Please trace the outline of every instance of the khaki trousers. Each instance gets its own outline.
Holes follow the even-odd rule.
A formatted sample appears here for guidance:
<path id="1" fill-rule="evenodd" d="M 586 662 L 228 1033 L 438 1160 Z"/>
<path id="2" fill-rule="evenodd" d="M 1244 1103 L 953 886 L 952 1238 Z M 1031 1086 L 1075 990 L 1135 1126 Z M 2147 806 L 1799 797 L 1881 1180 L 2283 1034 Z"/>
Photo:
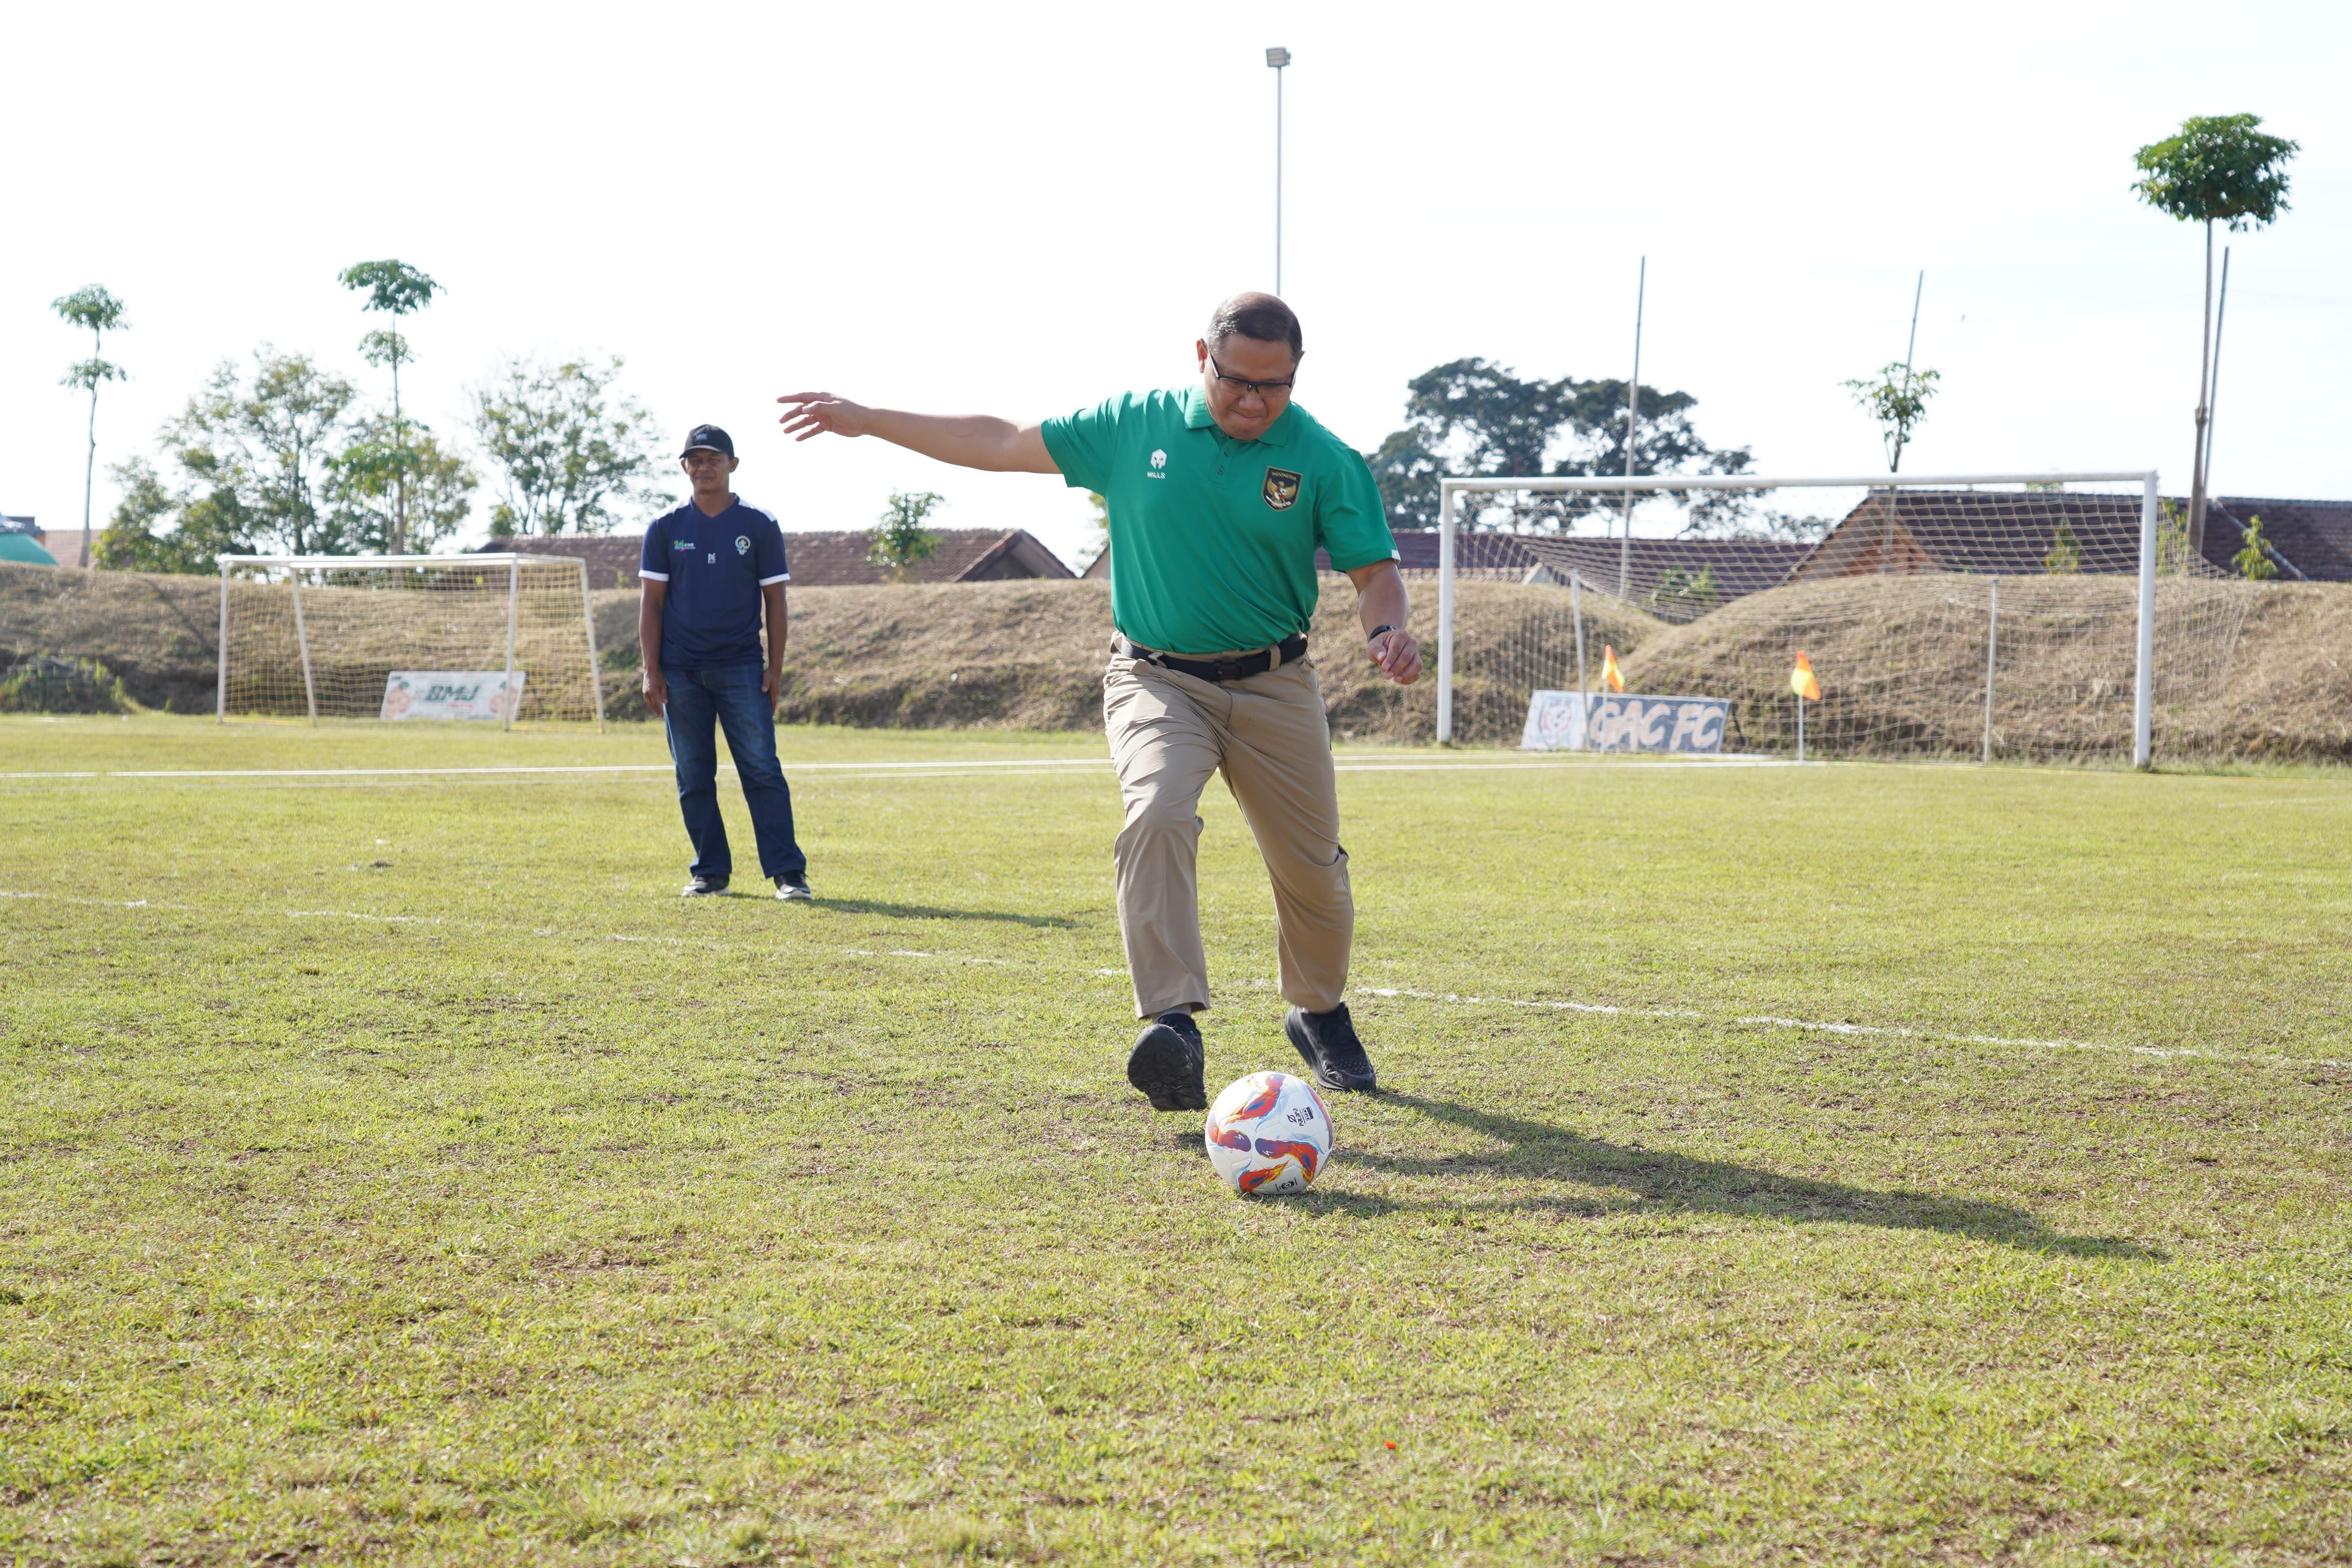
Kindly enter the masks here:
<path id="1" fill-rule="evenodd" d="M 1277 913 L 1280 992 L 1286 1000 L 1311 1012 L 1328 1012 L 1344 1000 L 1354 917 L 1346 854 L 1339 840 L 1336 785 L 1324 705 L 1312 661 L 1303 660 L 1236 682 L 1215 684 L 1115 654 L 1105 675 L 1105 723 L 1125 805 L 1125 825 L 1115 843 L 1118 910 L 1139 1017 L 1209 1006 L 1210 992 L 1198 919 L 1198 801 L 1212 774 L 1221 771 L 1255 839 L 1271 878 Z"/>

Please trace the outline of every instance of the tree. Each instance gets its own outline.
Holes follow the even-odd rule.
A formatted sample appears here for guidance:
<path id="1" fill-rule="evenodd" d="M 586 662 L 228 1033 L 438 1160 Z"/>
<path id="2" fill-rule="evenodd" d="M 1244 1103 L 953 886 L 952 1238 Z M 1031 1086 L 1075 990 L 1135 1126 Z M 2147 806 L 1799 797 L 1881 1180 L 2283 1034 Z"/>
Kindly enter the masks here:
<path id="1" fill-rule="evenodd" d="M 934 555 L 940 541 L 922 526 L 929 514 L 945 501 L 938 492 L 892 492 L 887 510 L 870 534 L 866 562 L 887 572 L 895 581 L 905 582 L 917 563 Z"/>
<path id="2" fill-rule="evenodd" d="M 387 553 L 405 554 L 409 534 L 408 492 L 412 476 L 409 465 L 412 455 L 400 402 L 399 367 L 413 358 L 406 338 L 395 328 L 369 331 L 361 342 L 361 352 L 370 363 L 391 369 L 393 401 L 389 446 L 391 462 L 374 465 L 389 482 L 392 497 L 392 524 L 386 542 Z M 396 321 L 429 304 L 435 293 L 446 291 L 427 275 L 395 259 L 357 263 L 340 273 L 339 279 L 347 289 L 369 292 L 363 310 L 391 313 Z"/>
<path id="3" fill-rule="evenodd" d="M 2224 223 L 2233 233 L 2269 225 L 2287 207 L 2288 179 L 2283 166 L 2300 148 L 2297 142 L 2260 132 L 2260 116 L 2239 115 L 2187 118 L 2175 136 L 2138 148 L 2134 160 L 2144 177 L 2132 187 L 2150 205 L 2180 221 L 2203 223 L 2205 233 L 2205 289 L 2189 518 L 2189 543 L 2192 558 L 2202 558 L 2206 506 L 2205 484 L 2211 388 L 2213 290 L 2212 245 L 2214 223 Z"/>
<path id="4" fill-rule="evenodd" d="M 479 479 L 459 456 L 443 449 L 428 426 L 379 415 L 360 423 L 354 441 L 330 459 L 328 495 L 353 544 L 395 555 L 416 548 L 427 551 L 464 527 Z"/>
<path id="5" fill-rule="evenodd" d="M 1890 459 L 1890 472 L 1899 472 L 1900 458 L 1913 430 L 1923 421 L 1927 401 L 1936 394 L 1939 373 L 1927 367 L 1915 370 L 1905 362 L 1891 362 L 1879 372 L 1876 379 L 1854 379 L 1843 384 L 1885 429 L 1883 438 Z"/>
<path id="6" fill-rule="evenodd" d="M 2267 581 L 2275 578 L 2278 573 L 2277 565 L 2271 558 L 2261 519 L 2257 515 L 2250 518 L 2244 535 L 2242 548 L 2232 557 L 2232 567 L 2240 577 L 2251 581 Z"/>
<path id="7" fill-rule="evenodd" d="M 1108 549 L 1108 511 L 1107 497 L 1101 493 L 1089 491 L 1087 499 L 1092 512 L 1079 552 L 1081 556 L 1080 570 L 1082 574 L 1092 566 Z"/>
<path id="8" fill-rule="evenodd" d="M 217 489 L 201 496 L 168 489 L 151 463 L 135 458 L 110 469 L 123 493 L 108 527 L 96 543 L 95 563 L 107 569 L 154 573 L 214 574 L 221 554 L 251 553 L 251 521 L 234 491 Z M 168 520 L 176 522 L 167 532 L 158 527 Z"/>
<path id="9" fill-rule="evenodd" d="M 90 524 L 96 446 L 95 421 L 99 387 L 106 381 L 127 379 L 127 372 L 102 358 L 102 334 L 107 330 L 124 330 L 125 304 L 100 285 L 92 284 L 53 301 L 52 309 L 70 325 L 93 331 L 92 356 L 71 366 L 60 384 L 89 393 L 83 529 L 77 565 L 87 568 L 91 563 Z"/>
<path id="10" fill-rule="evenodd" d="M 619 507 L 666 505 L 668 494 L 653 479 L 652 417 L 630 399 L 605 396 L 625 362 L 616 355 L 602 366 L 583 359 L 551 365 L 540 359 L 514 355 L 501 363 L 488 382 L 471 390 L 473 428 L 484 452 L 499 468 L 501 499 L 492 507 L 491 531 L 496 536 L 605 531 L 616 524 Z"/>
<path id="11" fill-rule="evenodd" d="M 1523 380 L 1513 371 L 1479 358 L 1465 358 L 1432 368 L 1408 383 L 1407 426 L 1388 437 L 1368 458 L 1393 527 L 1435 527 L 1441 475 L 1600 477 L 1625 473 L 1628 386 L 1624 380 Z M 1697 436 L 1689 418 L 1697 399 L 1683 392 L 1661 393 L 1644 384 L 1640 393 L 1644 415 L 1634 453 L 1633 472 L 1645 475 L 1686 471 L 1743 472 L 1752 460 L 1747 449 L 1716 450 Z M 1517 504 L 1506 512 L 1474 515 L 1473 523 L 1555 528 L 1612 504 L 1608 497 L 1579 495 Z M 1742 503 L 1712 494 L 1692 503 L 1693 528 L 1724 521 Z"/>
<path id="12" fill-rule="evenodd" d="M 207 491 L 215 507 L 242 520 L 248 535 L 297 554 L 329 553 L 348 547 L 352 520 L 329 507 L 324 490 L 348 433 L 343 418 L 355 395 L 351 384 L 319 370 L 307 354 L 279 354 L 267 343 L 256 352 L 252 381 L 244 382 L 234 364 L 225 361 L 163 435 L 181 467 Z"/>

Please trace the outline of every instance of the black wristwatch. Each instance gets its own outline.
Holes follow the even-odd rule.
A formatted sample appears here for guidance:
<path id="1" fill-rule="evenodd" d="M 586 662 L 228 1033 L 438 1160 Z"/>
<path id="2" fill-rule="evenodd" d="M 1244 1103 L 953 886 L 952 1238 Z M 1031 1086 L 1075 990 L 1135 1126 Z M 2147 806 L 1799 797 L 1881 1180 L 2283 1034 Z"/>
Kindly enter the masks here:
<path id="1" fill-rule="evenodd" d="M 1367 643 L 1381 636 L 1397 629 L 1394 626 L 1384 624 L 1375 628 L 1366 635 Z"/>

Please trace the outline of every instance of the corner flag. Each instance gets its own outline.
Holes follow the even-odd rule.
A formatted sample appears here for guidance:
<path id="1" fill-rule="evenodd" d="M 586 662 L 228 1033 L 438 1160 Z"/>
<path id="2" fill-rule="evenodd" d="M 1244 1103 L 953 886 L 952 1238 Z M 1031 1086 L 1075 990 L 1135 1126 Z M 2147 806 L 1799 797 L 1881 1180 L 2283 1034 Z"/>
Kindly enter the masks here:
<path id="1" fill-rule="evenodd" d="M 1796 653 L 1795 664 L 1789 679 L 1791 691 L 1801 699 L 1817 701 L 1822 700 L 1820 687 L 1805 653 L 1801 650 Z"/>
<path id="2" fill-rule="evenodd" d="M 1617 663 L 1612 646 L 1604 645 L 1604 657 L 1601 676 L 1602 683 L 1612 691 L 1621 693 L 1626 689 Z"/>

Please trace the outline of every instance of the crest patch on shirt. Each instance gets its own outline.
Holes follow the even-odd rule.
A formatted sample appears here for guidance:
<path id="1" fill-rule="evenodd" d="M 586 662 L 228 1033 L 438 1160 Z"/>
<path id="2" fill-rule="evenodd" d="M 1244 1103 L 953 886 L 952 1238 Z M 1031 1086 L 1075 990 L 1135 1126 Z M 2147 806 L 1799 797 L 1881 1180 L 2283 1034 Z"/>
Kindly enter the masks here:
<path id="1" fill-rule="evenodd" d="M 1269 467 L 1266 471 L 1262 489 L 1262 498 L 1269 508 L 1279 511 L 1288 510 L 1297 500 L 1302 481 L 1301 473 Z"/>

